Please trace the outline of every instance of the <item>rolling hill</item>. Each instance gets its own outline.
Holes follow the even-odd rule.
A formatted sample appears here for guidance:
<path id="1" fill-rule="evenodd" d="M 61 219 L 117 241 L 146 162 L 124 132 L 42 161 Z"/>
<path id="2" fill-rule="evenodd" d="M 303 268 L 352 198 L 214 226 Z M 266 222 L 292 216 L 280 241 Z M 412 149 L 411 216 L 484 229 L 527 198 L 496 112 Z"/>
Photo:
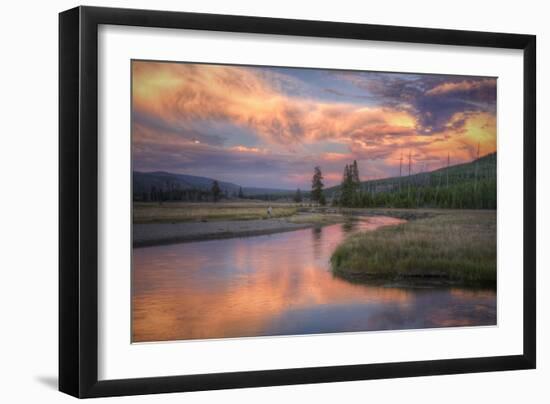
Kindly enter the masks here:
<path id="1" fill-rule="evenodd" d="M 170 190 L 188 191 L 193 190 L 206 192 L 211 190 L 213 183 L 216 179 L 205 177 L 172 173 L 159 171 L 153 172 L 147 172 L 133 171 L 133 192 L 134 196 L 139 196 L 145 193 L 150 193 L 152 189 L 165 191 Z M 280 189 L 249 187 L 242 187 L 236 184 L 228 182 L 218 181 L 219 186 L 222 192 L 229 196 L 237 196 L 241 187 L 243 192 L 247 197 L 262 195 L 279 195 L 293 194 L 295 191 Z"/>
<path id="2" fill-rule="evenodd" d="M 495 152 L 470 162 L 442 168 L 428 172 L 423 172 L 408 176 L 386 178 L 377 180 L 363 181 L 351 191 L 343 192 L 341 186 L 332 187 L 325 190 L 325 195 L 332 205 L 351 207 L 436 208 L 471 209 L 496 209 L 497 199 L 497 179 L 496 175 L 497 163 L 497 156 Z"/>
<path id="3" fill-rule="evenodd" d="M 404 175 L 401 177 L 390 177 L 382 179 L 361 181 L 361 190 L 374 193 L 398 191 L 400 187 L 416 186 L 421 187 L 440 187 L 456 185 L 477 180 L 496 179 L 496 171 L 497 155 L 496 152 L 481 157 L 470 162 L 442 168 L 433 171 L 417 173 L 410 176 Z M 326 196 L 331 196 L 340 192 L 340 185 L 325 189 Z M 403 167 L 403 172 L 406 172 L 405 163 Z"/>

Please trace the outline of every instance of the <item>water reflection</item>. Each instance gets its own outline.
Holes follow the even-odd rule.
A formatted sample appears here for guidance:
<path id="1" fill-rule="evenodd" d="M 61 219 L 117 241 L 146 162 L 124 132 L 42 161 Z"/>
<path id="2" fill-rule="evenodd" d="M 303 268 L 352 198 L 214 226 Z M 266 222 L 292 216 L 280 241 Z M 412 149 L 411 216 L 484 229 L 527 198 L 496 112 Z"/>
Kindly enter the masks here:
<path id="1" fill-rule="evenodd" d="M 316 227 L 311 229 L 313 258 L 315 259 L 319 259 L 322 253 L 323 246 L 322 244 L 322 240 L 323 228 L 321 227 Z"/>
<path id="2" fill-rule="evenodd" d="M 359 226 L 359 224 L 363 222 L 359 220 L 353 220 L 351 217 L 350 219 L 343 223 L 342 226 L 342 230 L 346 233 L 350 233 L 357 230 Z M 376 223 L 376 218 L 369 219 L 372 223 Z"/>
<path id="3" fill-rule="evenodd" d="M 451 326 L 496 324 L 496 300 L 494 291 L 474 291 L 456 288 L 428 289 L 413 289 L 358 285 L 333 277 L 329 268 L 329 259 L 332 252 L 348 233 L 396 223 L 397 219 L 378 217 L 369 220 L 264 236 L 207 241 L 134 249 L 132 333 L 134 341 L 151 341 L 269 335 L 280 335 Z"/>

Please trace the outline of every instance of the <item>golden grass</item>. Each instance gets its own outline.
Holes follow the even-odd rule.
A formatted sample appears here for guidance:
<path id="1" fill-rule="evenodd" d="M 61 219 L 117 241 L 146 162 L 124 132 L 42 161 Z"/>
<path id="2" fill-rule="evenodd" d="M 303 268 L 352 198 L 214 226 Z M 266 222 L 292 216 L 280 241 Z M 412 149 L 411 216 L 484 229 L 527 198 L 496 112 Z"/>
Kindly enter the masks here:
<path id="1" fill-rule="evenodd" d="M 278 203 L 256 202 L 229 202 L 205 203 L 165 202 L 161 204 L 157 203 L 146 203 L 142 202 L 134 203 L 133 208 L 133 223 L 162 223 L 179 222 L 202 221 L 237 220 L 245 220 L 264 219 L 268 218 L 267 209 L 270 205 L 273 208 L 272 217 L 287 217 L 297 213 L 297 207 L 291 204 Z"/>
<path id="2" fill-rule="evenodd" d="M 287 218 L 287 221 L 292 223 L 299 224 L 316 224 L 321 225 L 339 223 L 345 221 L 345 217 L 340 214 L 308 213 L 306 214 L 300 214 L 292 216 Z"/>
<path id="3" fill-rule="evenodd" d="M 439 277 L 466 284 L 487 284 L 496 285 L 496 211 L 455 211 L 435 211 L 433 216 L 408 222 L 401 225 L 382 228 L 375 231 L 357 234 L 348 238 L 336 249 L 331 258 L 332 269 L 335 275 L 350 279 L 361 280 L 376 278 L 390 278 L 394 279 L 432 277 Z"/>

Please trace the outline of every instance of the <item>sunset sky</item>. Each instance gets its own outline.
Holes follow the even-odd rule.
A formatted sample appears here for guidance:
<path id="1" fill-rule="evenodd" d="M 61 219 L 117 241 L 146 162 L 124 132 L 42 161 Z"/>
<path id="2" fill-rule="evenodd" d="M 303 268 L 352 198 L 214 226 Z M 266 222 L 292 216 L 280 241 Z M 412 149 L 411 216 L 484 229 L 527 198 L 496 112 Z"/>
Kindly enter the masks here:
<path id="1" fill-rule="evenodd" d="M 138 171 L 163 171 L 209 177 L 246 186 L 292 189 L 309 189 L 314 166 L 321 166 L 327 187 L 340 183 L 344 166 L 357 159 L 362 180 L 399 175 L 399 158 L 403 155 L 404 175 L 409 152 L 412 156 L 413 172 L 428 171 L 446 165 L 449 152 L 452 164 L 469 161 L 477 156 L 478 143 L 481 155 L 496 151 L 496 79 L 480 77 L 362 72 L 350 71 L 147 62 L 133 60 L 132 113 L 133 159 L 134 169 Z"/>

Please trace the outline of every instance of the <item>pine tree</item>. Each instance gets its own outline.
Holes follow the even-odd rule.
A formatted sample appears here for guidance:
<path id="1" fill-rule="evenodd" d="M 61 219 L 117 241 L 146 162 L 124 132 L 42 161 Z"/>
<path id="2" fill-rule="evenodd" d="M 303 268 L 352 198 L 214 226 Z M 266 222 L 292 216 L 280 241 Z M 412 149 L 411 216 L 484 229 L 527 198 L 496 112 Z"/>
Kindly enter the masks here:
<path id="1" fill-rule="evenodd" d="M 352 193 L 351 202 L 354 207 L 360 207 L 360 198 L 361 186 L 357 162 L 358 161 L 354 160 L 351 169 L 351 173 Z"/>
<path id="2" fill-rule="evenodd" d="M 316 202 L 320 203 L 323 206 L 326 202 L 323 193 L 323 189 L 324 185 L 322 181 L 323 179 L 322 173 L 320 167 L 316 166 L 314 169 L 314 174 L 312 180 L 312 184 L 311 199 Z"/>
<path id="3" fill-rule="evenodd" d="M 343 177 L 341 185 L 341 191 L 340 204 L 346 207 L 359 206 L 361 197 L 360 192 L 361 185 L 359 176 L 358 167 L 356 160 L 355 159 L 351 165 L 346 165 L 344 169 Z"/>
<path id="4" fill-rule="evenodd" d="M 214 202 L 216 202 L 220 199 L 221 191 L 221 190 L 217 181 L 215 180 L 214 179 L 212 186 L 211 192 L 213 197 Z"/>
<path id="5" fill-rule="evenodd" d="M 341 191 L 340 204 L 346 207 L 350 206 L 352 197 L 352 168 L 346 164 L 343 175 L 341 186 Z"/>
<path id="6" fill-rule="evenodd" d="M 242 199 L 244 198 L 244 194 L 242 188 L 243 187 L 239 187 L 238 198 Z"/>
<path id="7" fill-rule="evenodd" d="M 358 189 L 360 185 L 360 181 L 359 176 L 357 161 L 355 159 L 351 167 L 351 178 L 353 183 L 356 187 L 356 189 Z"/>

